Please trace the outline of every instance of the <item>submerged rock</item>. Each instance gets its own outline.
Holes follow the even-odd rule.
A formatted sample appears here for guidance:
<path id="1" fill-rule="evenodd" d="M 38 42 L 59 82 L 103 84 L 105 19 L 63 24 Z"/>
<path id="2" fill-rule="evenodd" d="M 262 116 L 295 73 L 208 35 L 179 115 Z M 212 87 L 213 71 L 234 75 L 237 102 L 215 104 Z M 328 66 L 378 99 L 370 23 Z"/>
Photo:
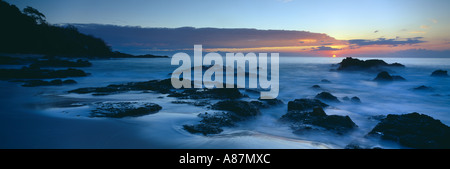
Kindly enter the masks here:
<path id="1" fill-rule="evenodd" d="M 310 130 L 311 127 L 307 125 L 311 125 L 321 127 L 327 130 L 331 130 L 336 132 L 339 134 L 345 133 L 351 129 L 358 127 L 350 118 L 349 116 L 327 115 L 321 107 L 315 107 L 312 112 L 289 111 L 279 119 L 282 122 L 292 123 L 295 130 L 304 129 L 304 127 L 300 127 L 306 125 Z"/>
<path id="2" fill-rule="evenodd" d="M 317 99 L 296 99 L 293 101 L 289 101 L 288 104 L 288 111 L 309 111 L 313 110 L 313 108 L 317 107 L 321 107 L 324 108 L 328 106 L 328 105 L 324 103 Z"/>
<path id="3" fill-rule="evenodd" d="M 318 85 L 314 85 L 310 88 L 316 89 L 320 89 L 322 88 Z"/>
<path id="4" fill-rule="evenodd" d="M 27 80 L 22 82 L 26 82 L 21 86 L 28 87 L 47 86 L 56 86 L 68 84 L 76 84 L 77 82 L 71 79 L 62 81 L 62 80 L 57 79 L 55 80 L 50 81 L 38 80 Z"/>
<path id="5" fill-rule="evenodd" d="M 381 139 L 390 140 L 398 142 L 402 145 L 413 148 L 428 149 L 450 149 L 450 127 L 444 124 L 440 121 L 433 118 L 427 115 L 416 113 L 409 113 L 411 114 L 396 115 L 390 114 L 373 128 L 368 135 L 371 136 L 380 136 Z"/>
<path id="6" fill-rule="evenodd" d="M 389 72 L 383 71 L 379 73 L 375 79 L 373 79 L 373 81 L 384 82 L 401 81 L 407 80 L 400 76 L 392 76 L 388 73 Z"/>
<path id="7" fill-rule="evenodd" d="M 32 64 L 32 66 L 45 67 L 89 67 L 93 65 L 89 62 L 90 61 L 79 59 L 75 61 L 65 60 L 64 60 L 54 57 L 49 57 L 48 59 L 44 60 L 39 60 Z"/>
<path id="8" fill-rule="evenodd" d="M 361 101 L 359 97 L 353 96 L 355 97 L 353 97 L 349 100 L 354 103 L 361 103 Z"/>
<path id="9" fill-rule="evenodd" d="M 322 79 L 321 82 L 324 83 L 330 83 L 332 82 L 326 79 Z"/>
<path id="10" fill-rule="evenodd" d="M 91 116 L 94 117 L 109 117 L 114 118 L 133 117 L 137 117 L 156 113 L 163 108 L 157 104 L 151 103 L 126 102 L 107 102 L 105 103 L 99 103 L 97 108 L 93 110 L 92 111 Z"/>
<path id="11" fill-rule="evenodd" d="M 366 70 L 380 70 L 381 67 L 405 67 L 405 66 L 399 63 L 388 64 L 382 60 L 375 59 L 367 60 L 366 61 L 357 59 L 350 57 L 348 57 L 344 59 L 339 63 L 339 67 L 337 69 L 337 70 L 342 71 L 347 71 Z"/>
<path id="12" fill-rule="evenodd" d="M 423 85 L 413 88 L 413 90 L 418 91 L 431 91 L 435 90 L 431 87 L 426 86 Z"/>
<path id="13" fill-rule="evenodd" d="M 434 70 L 436 71 L 432 72 L 431 76 L 434 77 L 449 77 L 447 73 L 447 71 L 443 70 Z"/>
<path id="14" fill-rule="evenodd" d="M 232 100 L 226 100 L 224 101 L 220 101 L 213 105 L 212 104 L 212 109 L 219 110 L 224 110 L 232 112 L 232 115 L 236 117 L 237 118 L 243 118 L 255 116 L 260 115 L 260 112 L 257 106 L 249 102 L 244 101 Z"/>
<path id="15" fill-rule="evenodd" d="M 318 94 L 314 97 L 317 99 L 323 100 L 325 101 L 336 102 L 340 102 L 337 97 L 334 96 L 328 92 L 322 92 Z"/>
<path id="16" fill-rule="evenodd" d="M 191 125 L 183 125 L 183 129 L 189 132 L 190 133 L 194 134 L 196 133 L 200 133 L 206 136 L 206 135 L 211 134 L 218 134 L 222 132 L 224 130 L 219 126 L 211 125 L 202 123 L 201 124 Z"/>
<path id="17" fill-rule="evenodd" d="M 20 69 L 0 69 L 0 79 L 48 79 L 57 78 L 78 77 L 83 77 L 88 75 L 88 73 L 78 69 L 73 69 L 71 68 L 63 70 L 62 70 L 40 69 L 39 67 L 35 67 L 29 66 L 31 67 L 24 67 Z"/>
<path id="18" fill-rule="evenodd" d="M 187 131 L 191 133 L 201 133 L 204 135 L 213 134 L 217 134 L 223 131 L 222 127 L 229 127 L 234 126 L 236 122 L 244 121 L 257 116 L 261 114 L 257 105 L 263 102 L 256 101 L 250 102 L 234 100 L 226 100 L 224 101 L 220 101 L 210 107 L 216 110 L 224 110 L 229 112 L 211 113 L 205 113 L 197 115 L 202 119 L 199 124 L 191 125 L 184 125 L 183 128 Z"/>

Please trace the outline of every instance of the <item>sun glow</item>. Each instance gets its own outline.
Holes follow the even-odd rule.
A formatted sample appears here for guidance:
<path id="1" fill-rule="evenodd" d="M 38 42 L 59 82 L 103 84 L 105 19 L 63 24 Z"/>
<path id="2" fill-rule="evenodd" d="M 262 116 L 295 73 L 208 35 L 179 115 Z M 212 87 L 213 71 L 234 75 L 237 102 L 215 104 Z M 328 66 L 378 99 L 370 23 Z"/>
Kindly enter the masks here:
<path id="1" fill-rule="evenodd" d="M 335 54 L 331 56 L 334 58 L 337 56 Z"/>

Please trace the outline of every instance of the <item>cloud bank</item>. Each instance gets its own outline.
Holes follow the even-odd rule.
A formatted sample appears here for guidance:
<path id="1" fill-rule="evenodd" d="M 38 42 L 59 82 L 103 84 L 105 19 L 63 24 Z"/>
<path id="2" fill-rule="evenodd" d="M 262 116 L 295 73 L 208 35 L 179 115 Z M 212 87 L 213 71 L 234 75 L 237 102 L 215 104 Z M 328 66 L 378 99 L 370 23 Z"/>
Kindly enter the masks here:
<path id="1" fill-rule="evenodd" d="M 133 53 L 142 53 L 154 51 L 171 51 L 192 49 L 194 44 L 202 44 L 204 48 L 223 50 L 232 49 L 242 49 L 243 51 L 256 50 L 253 52 L 272 50 L 279 50 L 289 52 L 301 51 L 303 49 L 310 49 L 317 46 L 317 50 L 322 50 L 329 49 L 323 45 L 337 45 L 346 43 L 348 42 L 337 40 L 323 33 L 315 33 L 304 31 L 274 30 L 239 29 L 203 28 L 184 27 L 180 28 L 151 28 L 131 27 L 110 25 L 88 24 L 72 24 L 78 28 L 80 32 L 93 35 L 103 39 L 116 50 Z"/>

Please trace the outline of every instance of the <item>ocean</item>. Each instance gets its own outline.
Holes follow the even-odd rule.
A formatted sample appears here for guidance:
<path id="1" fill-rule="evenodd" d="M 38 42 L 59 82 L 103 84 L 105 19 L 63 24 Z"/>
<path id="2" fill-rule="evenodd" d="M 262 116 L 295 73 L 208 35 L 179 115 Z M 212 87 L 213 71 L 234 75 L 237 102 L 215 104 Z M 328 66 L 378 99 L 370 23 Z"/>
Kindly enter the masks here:
<path id="1" fill-rule="evenodd" d="M 278 98 L 285 103 L 261 110 L 261 115 L 254 119 L 238 123 L 237 127 L 225 127 L 222 133 L 205 136 L 200 134 L 192 134 L 184 130 L 182 126 L 186 124 L 196 124 L 201 120 L 197 114 L 212 111 L 206 107 L 197 107 L 193 105 L 171 103 L 179 99 L 155 92 L 128 92 L 102 96 L 94 96 L 90 94 L 78 94 L 66 92 L 75 89 L 85 87 L 101 87 L 109 85 L 152 80 L 160 80 L 170 78 L 170 74 L 178 67 L 170 64 L 171 58 L 139 58 L 90 60 L 94 66 L 80 69 L 92 74 L 86 77 L 69 78 L 76 80 L 78 84 L 58 86 L 22 87 L 16 82 L 0 81 L 1 90 L 0 110 L 1 148 L 190 148 L 216 148 L 220 149 L 237 148 L 262 149 L 273 148 L 289 149 L 306 148 L 342 148 L 353 142 L 371 147 L 390 148 L 406 148 L 396 143 L 365 136 L 378 122 L 373 116 L 392 114 L 403 114 L 415 112 L 428 115 L 439 120 L 446 125 L 450 125 L 450 78 L 439 78 L 430 76 L 433 71 L 439 69 L 450 70 L 450 58 L 380 58 L 388 63 L 398 62 L 406 66 L 405 68 L 391 68 L 390 74 L 403 76 L 407 80 L 389 83 L 379 83 L 372 81 L 378 73 L 359 71 L 348 72 L 336 71 L 337 65 L 344 58 L 318 57 L 280 57 L 279 69 L 279 93 Z M 339 98 L 340 103 L 326 103 L 331 105 L 323 110 L 329 115 L 348 115 L 359 128 L 345 134 L 340 134 L 324 131 L 315 131 L 295 132 L 288 124 L 280 123 L 278 119 L 287 112 L 287 103 L 296 99 L 311 98 L 324 90 Z M 153 102 L 159 105 L 163 108 L 157 113 L 139 117 L 130 117 L 118 119 L 102 118 L 94 118 L 89 115 L 95 103 L 111 101 Z M 240 90 L 249 96 L 246 100 L 259 98 L 259 93 Z M 433 87 L 433 91 L 417 91 L 412 89 L 422 85 Z M 344 96 L 350 98 L 356 96 L 362 101 L 357 104 L 343 100 Z M 312 85 L 319 85 L 321 89 L 313 89 Z M 331 82 L 324 84 L 323 79 Z M 365 60 L 372 58 L 359 58 Z"/>

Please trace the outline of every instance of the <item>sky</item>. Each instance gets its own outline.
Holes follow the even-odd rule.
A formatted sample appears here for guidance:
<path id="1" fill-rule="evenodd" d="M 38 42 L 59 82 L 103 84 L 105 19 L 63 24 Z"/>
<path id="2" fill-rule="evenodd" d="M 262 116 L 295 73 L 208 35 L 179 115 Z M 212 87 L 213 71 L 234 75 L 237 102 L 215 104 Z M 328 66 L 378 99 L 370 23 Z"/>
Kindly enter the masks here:
<path id="1" fill-rule="evenodd" d="M 418 51 L 442 54 L 450 50 L 450 0 L 315 0 L 311 1 L 293 0 L 188 0 L 87 0 L 5 0 L 21 8 L 28 6 L 34 7 L 45 14 L 48 22 L 52 24 L 77 24 L 82 30 L 104 39 L 114 48 L 133 53 L 146 52 L 192 48 L 195 42 L 205 42 L 204 46 L 211 46 L 210 51 L 236 51 L 237 47 L 243 51 L 268 51 L 294 54 L 319 55 L 328 56 L 333 55 L 344 56 L 379 54 L 407 54 L 410 50 L 412 55 Z M 155 32 L 168 29 L 169 34 L 179 31 L 186 32 L 176 39 L 170 35 L 157 37 L 161 38 L 173 38 L 164 45 L 152 45 L 156 41 L 165 39 L 154 38 Z M 187 37 L 193 37 L 193 33 L 197 35 L 208 34 L 209 30 L 203 28 L 216 28 L 213 32 L 222 36 L 215 35 L 217 43 L 210 39 L 202 40 Z M 240 46 L 229 46 L 234 41 L 229 38 L 233 30 L 239 34 L 248 36 L 233 36 Z M 120 36 L 110 30 L 115 30 L 130 35 L 130 37 Z M 179 46 L 172 44 L 176 41 L 183 41 L 185 46 Z M 193 27 L 194 31 L 186 31 L 181 27 Z M 133 42 L 133 38 L 140 38 L 139 42 Z M 147 43 L 142 37 L 149 38 Z M 101 32 L 111 32 L 106 34 Z M 225 44 L 220 44 L 222 40 Z M 201 37 L 210 37 L 205 35 Z"/>

